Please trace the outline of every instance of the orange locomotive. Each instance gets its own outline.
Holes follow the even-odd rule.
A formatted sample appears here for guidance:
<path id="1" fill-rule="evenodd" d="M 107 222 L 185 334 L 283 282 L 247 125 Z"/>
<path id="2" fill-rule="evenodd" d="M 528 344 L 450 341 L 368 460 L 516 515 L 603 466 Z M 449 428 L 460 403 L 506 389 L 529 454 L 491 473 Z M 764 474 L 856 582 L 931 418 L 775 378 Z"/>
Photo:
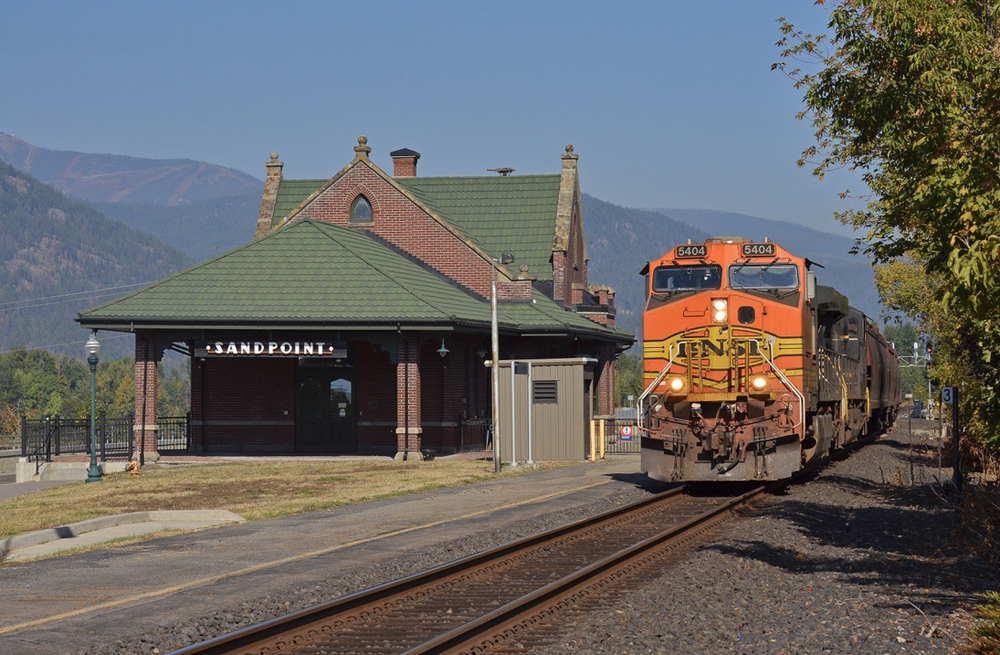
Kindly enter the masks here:
<path id="1" fill-rule="evenodd" d="M 895 351 L 863 313 L 849 306 L 847 298 L 830 287 L 817 285 L 809 260 L 795 256 L 771 241 L 754 242 L 742 237 L 719 237 L 679 246 L 641 271 L 646 276 L 647 304 L 643 320 L 643 349 L 646 388 L 639 401 L 642 470 L 657 480 L 716 481 L 783 479 L 870 431 L 890 425 L 900 402 L 899 368 Z"/>

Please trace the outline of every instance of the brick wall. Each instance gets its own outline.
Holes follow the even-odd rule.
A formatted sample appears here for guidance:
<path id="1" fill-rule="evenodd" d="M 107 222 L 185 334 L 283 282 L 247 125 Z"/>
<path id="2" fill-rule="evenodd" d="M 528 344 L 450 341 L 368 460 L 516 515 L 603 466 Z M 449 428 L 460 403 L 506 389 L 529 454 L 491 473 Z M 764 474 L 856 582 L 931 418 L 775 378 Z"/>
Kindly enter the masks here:
<path id="1" fill-rule="evenodd" d="M 192 433 L 191 451 L 213 453 L 285 453 L 294 451 L 295 389 L 295 359 L 285 358 L 206 358 L 193 362 L 191 387 Z"/>
<path id="2" fill-rule="evenodd" d="M 358 425 L 357 430 L 358 453 L 363 454 L 394 456 L 397 452 L 396 421 L 397 417 L 396 396 L 396 369 L 391 360 L 390 354 L 375 344 L 351 341 L 350 345 L 355 351 L 355 389 Z"/>
<path id="3" fill-rule="evenodd" d="M 490 296 L 491 280 L 491 265 L 462 240 L 429 215 L 364 163 L 359 163 L 302 210 L 297 217 L 310 218 L 338 225 L 350 227 L 350 206 L 360 193 L 372 203 L 373 222 L 353 226 L 367 229 L 484 297 Z M 498 278 L 498 298 L 513 299 L 530 299 L 532 295 L 531 281 L 511 281 L 501 274 Z"/>

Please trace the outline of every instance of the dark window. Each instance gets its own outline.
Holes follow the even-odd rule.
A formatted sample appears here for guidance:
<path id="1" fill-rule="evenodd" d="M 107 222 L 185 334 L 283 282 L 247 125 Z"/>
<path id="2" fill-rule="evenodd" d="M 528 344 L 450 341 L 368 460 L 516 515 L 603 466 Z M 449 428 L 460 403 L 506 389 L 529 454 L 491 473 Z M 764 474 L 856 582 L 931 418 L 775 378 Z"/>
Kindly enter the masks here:
<path id="1" fill-rule="evenodd" d="M 692 266 L 680 266 L 658 267 L 653 273 L 653 292 L 659 292 L 714 290 L 721 288 L 721 267 L 717 265 L 694 265 Z"/>
<path id="2" fill-rule="evenodd" d="M 357 222 L 370 223 L 373 219 L 372 207 L 368 199 L 363 196 L 359 195 L 352 204 L 350 212 L 350 218 L 351 222 Z"/>
<path id="3" fill-rule="evenodd" d="M 793 264 L 737 264 L 729 267 L 729 287 L 733 289 L 798 289 L 798 267 Z"/>
<path id="4" fill-rule="evenodd" d="M 745 324 L 752 324 L 755 319 L 755 309 L 750 306 L 743 306 L 739 307 L 737 316 L 740 323 Z"/>
<path id="5" fill-rule="evenodd" d="M 557 384 L 558 380 L 537 380 L 533 382 L 533 403 L 538 404 L 553 404 L 557 403 Z"/>

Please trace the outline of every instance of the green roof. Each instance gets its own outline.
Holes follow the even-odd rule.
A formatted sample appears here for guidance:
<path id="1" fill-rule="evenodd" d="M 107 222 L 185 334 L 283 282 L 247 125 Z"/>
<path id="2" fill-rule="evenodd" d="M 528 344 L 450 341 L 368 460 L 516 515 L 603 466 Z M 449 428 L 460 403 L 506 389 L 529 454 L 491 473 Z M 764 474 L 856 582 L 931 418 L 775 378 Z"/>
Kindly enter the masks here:
<path id="1" fill-rule="evenodd" d="M 395 181 L 468 236 L 485 251 L 497 257 L 502 252 L 511 252 L 516 259 L 513 269 L 517 270 L 520 264 L 528 264 L 530 273 L 542 281 L 552 281 L 551 255 L 555 231 L 561 175 L 538 175 L 534 176 L 443 177 L 395 178 Z"/>
<path id="2" fill-rule="evenodd" d="M 503 252 L 514 253 L 516 260 L 511 270 L 518 271 L 520 264 L 528 264 L 530 273 L 540 281 L 552 281 L 551 254 L 555 232 L 556 217 L 561 175 L 538 175 L 534 176 L 435 177 L 394 178 L 395 181 L 486 252 L 496 256 Z M 330 180 L 299 180 L 283 179 L 279 187 L 275 205 L 273 225 L 277 224 Z"/>
<path id="3" fill-rule="evenodd" d="M 381 244 L 365 232 L 307 219 L 121 298 L 79 314 L 79 320 L 85 328 L 121 325 L 196 327 L 231 326 L 254 328 L 267 326 L 320 325 L 324 327 L 400 323 L 408 324 L 490 325 L 490 302 L 447 281 L 443 276 Z M 629 339 L 624 331 L 605 328 L 563 308 L 537 291 L 533 302 L 499 303 L 499 319 L 504 328 L 525 331 L 571 331 Z"/>
<path id="4" fill-rule="evenodd" d="M 280 219 L 286 217 L 314 192 L 329 181 L 325 179 L 319 180 L 302 180 L 282 179 L 278 189 L 273 216 L 273 225 L 277 224 Z"/>

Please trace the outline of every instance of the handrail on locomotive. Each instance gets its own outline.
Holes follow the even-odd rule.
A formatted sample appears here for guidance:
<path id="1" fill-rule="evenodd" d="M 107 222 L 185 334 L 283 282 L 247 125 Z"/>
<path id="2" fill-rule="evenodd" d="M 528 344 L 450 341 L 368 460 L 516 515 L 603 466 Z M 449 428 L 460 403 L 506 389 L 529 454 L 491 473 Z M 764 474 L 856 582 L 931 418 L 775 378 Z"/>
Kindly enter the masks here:
<path id="1" fill-rule="evenodd" d="M 686 345 L 689 353 L 699 343 L 695 340 L 679 340 L 668 345 L 669 361 L 656 378 L 645 389 L 636 402 L 637 430 L 640 436 L 649 432 L 649 428 L 645 426 L 645 410 L 643 403 L 663 380 L 669 372 L 677 356 L 685 350 L 682 346 Z M 804 425 L 806 416 L 804 395 L 795 387 L 784 373 L 774 362 L 774 351 L 775 338 L 769 335 L 766 341 L 771 357 L 766 356 L 759 340 L 745 337 L 744 341 L 755 344 L 754 352 L 759 354 L 779 378 L 787 389 L 796 395 L 799 402 L 799 422 L 791 427 L 795 428 Z M 686 367 L 690 379 L 690 365 Z M 674 352 L 674 346 L 677 346 L 677 352 Z M 744 352 L 752 352 L 749 348 Z M 731 341 L 735 343 L 735 338 Z"/>

